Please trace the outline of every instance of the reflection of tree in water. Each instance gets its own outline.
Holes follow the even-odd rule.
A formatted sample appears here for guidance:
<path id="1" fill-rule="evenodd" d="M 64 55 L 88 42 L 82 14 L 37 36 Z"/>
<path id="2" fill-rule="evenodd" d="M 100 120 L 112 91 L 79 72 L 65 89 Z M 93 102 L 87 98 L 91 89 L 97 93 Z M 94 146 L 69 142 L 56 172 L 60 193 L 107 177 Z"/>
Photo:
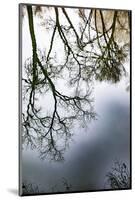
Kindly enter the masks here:
<path id="1" fill-rule="evenodd" d="M 22 186 L 22 194 L 25 195 L 39 194 L 44 193 L 58 193 L 63 191 L 64 192 L 68 192 L 72 191 L 72 186 L 67 179 L 63 177 L 60 181 L 61 182 L 57 182 L 57 184 L 52 186 L 51 185 L 49 189 L 46 188 L 46 187 L 42 189 L 39 187 L 41 186 L 34 183 L 26 181 L 23 181 Z"/>
<path id="2" fill-rule="evenodd" d="M 36 184 L 30 183 L 29 184 L 26 180 L 25 183 L 24 181 L 22 185 L 23 195 L 33 194 L 37 194 L 40 193 L 39 188 Z"/>
<path id="3" fill-rule="evenodd" d="M 110 171 L 107 173 L 106 178 L 106 182 L 104 187 L 102 188 L 105 189 L 130 189 L 131 185 L 131 178 L 129 170 L 126 164 L 122 162 L 118 161 L 116 161 Z M 43 193 L 53 193 L 66 192 L 70 192 L 75 191 L 76 185 L 72 184 L 64 177 L 61 178 L 56 184 L 47 189 L 46 187 L 43 189 L 40 188 L 40 185 L 35 184 L 27 181 L 24 181 L 22 185 L 23 193 L 23 195 Z M 96 177 L 95 177 L 96 179 L 98 178 Z M 43 188 L 43 185 L 42 186 Z"/>
<path id="4" fill-rule="evenodd" d="M 127 189 L 131 187 L 131 178 L 129 170 L 126 164 L 125 163 L 121 163 L 117 161 L 117 163 L 116 161 L 114 167 L 112 167 L 111 173 L 110 171 L 107 175 L 107 187 L 109 186 L 110 189 Z"/>
<path id="5" fill-rule="evenodd" d="M 43 55 L 43 52 L 39 51 L 34 28 L 34 20 L 33 13 L 39 12 L 41 16 L 46 16 L 46 10 L 42 11 L 42 7 L 35 7 L 27 6 L 28 22 L 32 45 L 32 58 L 27 59 L 24 67 L 25 73 L 23 79 L 23 86 L 24 98 L 27 104 L 26 108 L 23 113 L 23 143 L 39 150 L 41 158 L 45 158 L 47 156 L 54 160 L 62 160 L 64 152 L 72 135 L 72 128 L 76 121 L 85 122 L 87 120 L 95 119 L 95 113 L 93 109 L 93 100 L 91 96 L 91 86 L 94 79 L 101 81 L 104 80 L 117 83 L 126 72 L 123 64 L 128 55 L 129 41 L 128 36 L 129 38 L 128 11 L 104 11 L 92 9 L 91 10 L 77 9 L 75 13 L 79 20 L 79 24 L 75 26 L 72 21 L 66 8 L 47 8 L 53 13 L 53 17 L 49 16 L 45 21 L 46 26 L 52 34 L 48 50 Z M 46 112 L 38 105 L 40 97 L 44 95 L 47 98 L 47 95 L 51 95 L 53 99 L 52 111 Z M 65 79 L 65 75 L 67 83 L 71 89 L 72 92 L 69 94 L 61 92 L 57 87 L 56 81 L 59 79 Z M 55 52 L 55 47 L 58 42 L 61 44 L 63 55 L 62 61 L 58 61 L 57 55 L 62 52 Z M 117 41 L 118 32 L 124 34 L 127 41 L 126 43 L 124 37 L 123 37 L 122 41 Z M 106 22 L 106 16 L 110 12 L 110 21 L 109 26 Z M 65 19 L 64 24 L 61 19 L 61 16 Z"/>

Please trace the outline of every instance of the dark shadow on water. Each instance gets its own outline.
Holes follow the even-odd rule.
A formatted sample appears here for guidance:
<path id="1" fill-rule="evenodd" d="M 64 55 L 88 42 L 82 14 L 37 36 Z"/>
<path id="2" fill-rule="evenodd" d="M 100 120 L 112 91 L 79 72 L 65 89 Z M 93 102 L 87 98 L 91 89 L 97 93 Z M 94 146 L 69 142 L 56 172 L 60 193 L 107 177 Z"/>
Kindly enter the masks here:
<path id="1" fill-rule="evenodd" d="M 13 188 L 9 188 L 11 189 L 7 189 L 9 193 L 10 193 L 16 196 L 17 195 L 18 197 L 18 190 Z"/>

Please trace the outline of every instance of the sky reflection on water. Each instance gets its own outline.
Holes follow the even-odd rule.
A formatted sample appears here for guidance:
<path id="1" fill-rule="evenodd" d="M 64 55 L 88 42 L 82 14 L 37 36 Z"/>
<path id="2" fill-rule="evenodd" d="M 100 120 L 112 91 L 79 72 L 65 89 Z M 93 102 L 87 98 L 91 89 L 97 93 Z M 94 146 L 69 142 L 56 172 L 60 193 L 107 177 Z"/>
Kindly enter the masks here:
<path id="1" fill-rule="evenodd" d="M 95 89 L 95 109 L 98 114 L 97 120 L 90 123 L 87 128 L 80 128 L 75 130 L 75 134 L 71 143 L 70 141 L 69 149 L 67 149 L 64 156 L 65 160 L 64 162 L 51 162 L 48 160 L 43 161 L 39 159 L 37 152 L 31 150 L 27 150 L 23 152 L 23 179 L 33 183 L 36 183 L 43 192 L 52 192 L 52 190 L 60 191 L 64 191 L 64 187 L 62 183 L 63 177 L 69 182 L 72 186 L 71 190 L 87 190 L 104 189 L 106 181 L 106 175 L 113 165 L 116 160 L 121 161 L 126 163 L 129 168 L 130 161 L 130 128 L 129 97 L 129 93 L 125 90 L 125 86 L 124 81 L 122 81 L 116 85 L 111 85 L 103 82 L 99 84 L 97 82 Z"/>

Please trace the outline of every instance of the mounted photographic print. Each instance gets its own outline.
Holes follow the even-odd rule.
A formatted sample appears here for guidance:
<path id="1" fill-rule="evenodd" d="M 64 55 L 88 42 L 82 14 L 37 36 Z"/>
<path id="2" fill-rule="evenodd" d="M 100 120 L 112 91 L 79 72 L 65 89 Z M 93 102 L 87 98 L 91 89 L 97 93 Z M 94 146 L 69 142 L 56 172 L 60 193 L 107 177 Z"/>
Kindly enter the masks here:
<path id="1" fill-rule="evenodd" d="M 20 4 L 19 7 L 19 100 L 20 107 L 19 112 L 19 195 L 32 195 L 79 192 L 131 189 L 131 91 L 130 87 L 131 81 L 131 11 L 125 10 L 90 8 L 24 4 Z"/>

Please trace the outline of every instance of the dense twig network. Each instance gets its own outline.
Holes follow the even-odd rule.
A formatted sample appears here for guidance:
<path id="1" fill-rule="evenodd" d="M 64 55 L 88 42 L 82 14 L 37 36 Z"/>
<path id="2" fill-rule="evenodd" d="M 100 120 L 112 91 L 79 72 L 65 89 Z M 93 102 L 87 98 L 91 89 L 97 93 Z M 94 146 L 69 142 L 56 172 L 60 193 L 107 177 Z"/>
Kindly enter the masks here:
<path id="1" fill-rule="evenodd" d="M 26 105 L 22 114 L 23 136 L 23 141 L 25 145 L 29 145 L 33 148 L 39 149 L 40 157 L 44 159 L 47 156 L 54 160 L 63 160 L 63 154 L 73 133 L 72 130 L 73 125 L 78 121 L 85 123 L 88 120 L 95 119 L 96 114 L 95 114 L 93 106 L 92 89 L 92 83 L 95 78 L 100 81 L 105 80 L 110 81 L 115 83 L 119 81 L 123 74 L 126 73 L 123 63 L 128 54 L 126 50 L 129 44 L 127 43 L 119 44 L 116 39 L 116 32 L 118 28 L 122 31 L 129 31 L 129 27 L 127 25 L 127 20 L 125 22 L 121 21 L 122 11 L 111 11 L 112 17 L 109 26 L 106 25 L 105 18 L 103 11 L 92 9 L 88 10 L 86 15 L 84 9 L 78 9 L 76 14 L 80 21 L 78 25 L 74 25 L 68 13 L 68 9 L 55 7 L 51 10 L 55 17 L 48 20 L 50 24 L 51 39 L 48 50 L 44 53 L 38 49 L 34 26 L 34 7 L 30 6 L 27 6 L 27 12 L 29 29 L 32 47 L 32 58 L 27 59 L 24 66 L 23 88 Z M 63 78 L 65 75 L 67 83 L 72 89 L 70 94 L 59 90 L 54 81 L 59 78 Z M 45 96 L 44 101 L 47 101 L 47 95 L 50 95 L 53 102 L 50 112 L 44 110 L 38 103 L 40 97 Z M 58 53 L 54 52 L 55 46 L 58 39 L 61 43 L 63 48 L 62 52 L 64 56 L 61 62 L 56 62 Z M 60 15 L 62 15 L 65 20 L 65 25 L 61 22 Z M 45 15 L 41 8 L 36 11 L 35 7 L 35 13 L 40 12 Z M 126 13 L 125 18 L 128 19 L 128 13 Z"/>

